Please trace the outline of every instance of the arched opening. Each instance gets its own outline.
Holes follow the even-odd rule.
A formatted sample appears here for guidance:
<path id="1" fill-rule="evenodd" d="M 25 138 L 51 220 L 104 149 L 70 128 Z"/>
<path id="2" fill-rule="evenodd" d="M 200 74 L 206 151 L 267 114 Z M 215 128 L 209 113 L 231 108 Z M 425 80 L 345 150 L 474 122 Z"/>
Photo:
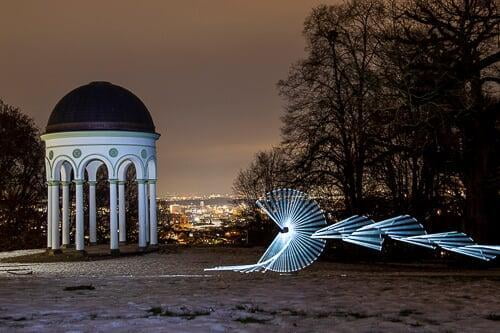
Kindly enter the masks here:
<path id="1" fill-rule="evenodd" d="M 96 245 L 100 243 L 111 243 L 111 235 L 112 231 L 110 225 L 112 218 L 110 199 L 110 191 L 113 172 L 113 168 L 110 162 L 106 159 L 98 155 L 86 157 L 81 163 L 79 171 L 82 196 L 83 207 L 77 207 L 77 211 L 82 210 L 80 223 L 81 233 L 85 235 L 79 237 L 80 246 L 82 249 L 84 241 L 90 245 Z M 114 249 L 118 250 L 117 243 Z"/>
<path id="2" fill-rule="evenodd" d="M 71 241 L 72 236 L 74 236 L 74 210 L 72 209 L 73 205 L 74 191 L 74 185 L 72 181 L 75 175 L 75 172 L 71 164 L 67 160 L 61 165 L 61 169 L 60 173 L 61 177 L 60 187 L 61 193 L 60 197 L 61 217 L 62 247 L 65 248 L 70 247 Z"/>
<path id="3" fill-rule="evenodd" d="M 137 242 L 140 249 L 144 249 L 149 245 L 157 246 L 156 205 L 156 161 L 152 157 L 144 163 L 137 155 L 125 155 L 113 164 L 106 158 L 101 155 L 90 155 L 85 157 L 78 163 L 67 156 L 63 155 L 56 158 L 52 164 L 47 160 L 49 184 L 48 194 L 50 202 L 48 231 L 48 246 L 55 250 L 59 251 L 62 242 L 63 247 L 69 247 L 73 238 L 77 251 L 83 251 L 86 243 L 92 245 L 101 244 L 109 242 L 112 253 L 119 253 L 119 244 Z"/>
<path id="4" fill-rule="evenodd" d="M 117 173 L 118 177 L 118 184 L 119 220 L 119 236 L 120 244 L 125 244 L 135 242 L 141 243 L 140 240 L 140 232 L 139 191 L 138 178 L 140 181 L 143 174 L 143 167 L 141 162 L 138 158 L 129 156 L 123 156 L 118 163 Z"/>
<path id="5" fill-rule="evenodd" d="M 109 200 L 109 173 L 107 167 L 99 160 L 94 160 L 87 165 L 85 173 L 84 191 L 84 198 L 85 240 L 87 244 L 92 245 L 104 244 L 109 242 L 110 235 L 109 222 L 110 218 L 109 209 L 110 205 Z"/>
<path id="6" fill-rule="evenodd" d="M 137 175 L 135 166 L 131 163 L 130 163 L 119 182 L 119 192 L 123 190 L 123 195 L 119 195 L 120 215 L 119 217 L 120 221 L 120 240 L 123 244 L 132 242 L 137 243 L 139 239 L 138 196 Z M 122 211 L 122 204 L 124 209 Z"/>
<path id="7" fill-rule="evenodd" d="M 52 164 L 47 163 L 51 170 L 47 173 L 48 179 L 48 210 L 47 241 L 47 246 L 56 251 L 60 251 L 61 239 L 64 246 L 70 245 L 70 218 L 70 192 L 71 180 L 74 174 L 76 167 L 73 161 L 67 156 L 63 155 L 56 158 Z"/>
<path id="8" fill-rule="evenodd" d="M 57 181 L 61 181 L 61 177 L 67 175 L 66 168 L 69 166 L 72 172 L 76 174 L 77 167 L 74 161 L 68 156 L 64 155 L 60 155 L 53 161 L 49 172 L 50 178 L 49 180 Z M 63 171 L 63 165 L 65 165 L 65 170 Z M 63 172 L 66 172 L 65 173 L 63 176 Z"/>

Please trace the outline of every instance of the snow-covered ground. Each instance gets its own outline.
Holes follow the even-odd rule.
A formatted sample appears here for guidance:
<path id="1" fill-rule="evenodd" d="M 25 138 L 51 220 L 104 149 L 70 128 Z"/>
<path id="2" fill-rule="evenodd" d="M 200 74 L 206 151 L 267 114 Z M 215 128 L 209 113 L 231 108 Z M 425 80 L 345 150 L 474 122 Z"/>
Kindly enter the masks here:
<path id="1" fill-rule="evenodd" d="M 212 249 L 190 248 L 167 254 L 155 253 L 139 256 L 97 261 L 41 264 L 30 264 L 21 267 L 34 271 L 32 275 L 14 275 L 4 272 L 8 268 L 13 269 L 17 264 L 0 263 L 0 328 L 0 332 L 191 332 L 453 332 L 500 332 L 500 269 L 467 270 L 438 266 L 372 264 L 368 265 L 319 262 L 297 274 L 289 275 L 255 273 L 251 274 L 204 272 L 203 268 L 226 264 L 253 263 L 262 255 L 262 249 Z M 91 286 L 90 290 L 65 290 L 66 287 Z M 9 254 L 0 253 L 1 258 Z"/>
<path id="2" fill-rule="evenodd" d="M 20 256 L 25 255 L 40 253 L 42 253 L 46 251 L 45 249 L 32 249 L 28 250 L 20 250 L 12 251 L 0 252 L 0 259 L 4 258 Z"/>

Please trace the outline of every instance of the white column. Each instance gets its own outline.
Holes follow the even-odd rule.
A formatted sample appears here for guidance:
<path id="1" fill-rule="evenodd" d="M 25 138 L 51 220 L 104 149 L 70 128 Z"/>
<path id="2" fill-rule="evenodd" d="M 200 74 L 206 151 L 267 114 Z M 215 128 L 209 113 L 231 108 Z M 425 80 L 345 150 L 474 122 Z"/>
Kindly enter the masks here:
<path id="1" fill-rule="evenodd" d="M 60 243 L 59 216 L 59 212 L 60 208 L 59 203 L 59 181 L 52 181 L 51 192 L 51 207 L 52 205 L 51 214 L 51 218 L 52 222 L 51 224 L 52 244 L 51 249 L 56 252 L 60 251 Z"/>
<path id="2" fill-rule="evenodd" d="M 70 181 L 61 181 L 62 187 L 62 243 L 63 247 L 67 247 L 70 243 L 70 221 L 69 217 L 70 209 L 69 204 L 70 206 L 69 195 L 69 189 Z"/>
<path id="3" fill-rule="evenodd" d="M 125 181 L 118 181 L 118 196 L 119 208 L 118 213 L 119 211 L 119 242 L 125 244 L 126 242 L 126 213 L 125 190 Z"/>
<path id="4" fill-rule="evenodd" d="M 146 214 L 145 212 L 146 217 L 145 221 L 146 239 L 146 243 L 149 244 L 150 242 L 150 230 L 149 211 L 149 189 L 147 185 L 147 181 L 146 180 L 145 191 L 145 208 Z"/>
<path id="5" fill-rule="evenodd" d="M 96 230 L 96 181 L 89 180 L 88 182 L 89 186 L 89 195 L 88 199 L 89 203 L 89 240 L 91 245 L 95 245 L 97 241 Z"/>
<path id="6" fill-rule="evenodd" d="M 52 202 L 51 198 L 52 196 L 52 192 L 51 188 L 52 184 L 50 180 L 47 183 L 47 190 L 48 188 L 47 195 L 47 248 L 51 250 L 52 244 L 52 221 L 51 214 L 52 206 L 51 208 Z"/>
<path id="7" fill-rule="evenodd" d="M 139 249 L 145 249 L 147 245 L 146 238 L 146 220 L 145 197 L 145 180 L 141 179 L 137 179 L 138 187 L 138 201 L 139 229 Z"/>
<path id="8" fill-rule="evenodd" d="M 150 244 L 155 247 L 158 243 L 157 226 L 157 213 L 156 190 L 156 180 L 148 180 L 149 186 L 149 213 L 150 219 L 149 217 L 150 229 Z"/>
<path id="9" fill-rule="evenodd" d="M 74 180 L 76 190 L 75 192 L 76 196 L 75 200 L 76 204 L 76 230 L 75 241 L 76 247 L 75 245 L 77 251 L 84 251 L 84 223 L 83 200 L 83 186 L 84 180 Z"/>
<path id="10" fill-rule="evenodd" d="M 118 181 L 114 179 L 109 179 L 110 193 L 110 245 L 111 253 L 114 254 L 119 253 L 118 231 L 117 210 L 117 183 Z"/>

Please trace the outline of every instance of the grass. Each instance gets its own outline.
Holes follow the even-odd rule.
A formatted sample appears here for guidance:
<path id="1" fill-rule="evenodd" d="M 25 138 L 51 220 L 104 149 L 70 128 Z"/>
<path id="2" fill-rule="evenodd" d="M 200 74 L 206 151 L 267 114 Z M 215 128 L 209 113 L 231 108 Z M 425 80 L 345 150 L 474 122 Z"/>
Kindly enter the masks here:
<path id="1" fill-rule="evenodd" d="M 362 319 L 372 317 L 372 316 L 365 313 L 357 312 L 348 312 L 348 315 L 355 318 L 356 319 Z"/>
<path id="2" fill-rule="evenodd" d="M 500 321 L 500 314 L 492 313 L 488 314 L 485 318 L 486 319 L 494 321 Z"/>
<path id="3" fill-rule="evenodd" d="M 234 319 L 234 321 L 239 322 L 243 324 L 250 324 L 254 323 L 259 324 L 263 324 L 270 320 L 271 319 L 260 319 L 255 317 L 249 316 L 245 316 L 247 317 L 241 317 Z"/>
<path id="4" fill-rule="evenodd" d="M 73 251 L 71 252 L 63 252 L 62 254 L 54 255 L 50 255 L 47 253 L 41 253 L 31 254 L 13 257 L 4 258 L 0 260 L 0 262 L 5 263 L 41 263 L 64 262 L 89 261 L 95 259 L 85 255 Z"/>
<path id="5" fill-rule="evenodd" d="M 271 315 L 276 315 L 277 313 L 277 311 L 271 310 L 273 311 L 266 310 L 257 306 L 252 305 L 250 306 L 242 304 L 237 304 L 235 307 L 236 310 L 243 311 L 254 314 L 255 313 L 259 313 Z M 286 309 L 285 311 L 291 311 Z"/>
<path id="6" fill-rule="evenodd" d="M 167 310 L 161 315 L 164 316 L 174 316 L 183 318 L 187 320 L 191 320 L 194 319 L 199 316 L 206 316 L 210 315 L 210 311 L 206 310 L 200 310 L 188 312 L 183 312 L 179 313 L 173 312 Z"/>
<path id="7" fill-rule="evenodd" d="M 394 317 L 393 317 L 386 318 L 387 321 L 395 323 L 399 323 L 402 322 L 402 319 Z"/>
<path id="8" fill-rule="evenodd" d="M 409 325 L 413 327 L 421 327 L 422 325 L 420 322 L 416 321 L 409 324 Z"/>
<path id="9" fill-rule="evenodd" d="M 80 285 L 76 286 L 69 286 L 64 288 L 63 290 L 66 291 L 70 291 L 87 290 L 95 290 L 95 287 L 91 285 Z"/>
<path id="10" fill-rule="evenodd" d="M 168 309 L 163 309 L 162 307 L 158 306 L 156 307 L 152 307 L 148 310 L 146 311 L 153 315 L 157 316 L 172 317 L 179 317 L 183 318 L 187 320 L 191 320 L 194 319 L 199 316 L 206 316 L 211 314 L 212 313 L 208 310 L 196 310 L 190 311 L 184 310 L 180 312 L 172 311 Z"/>
<path id="11" fill-rule="evenodd" d="M 315 318 L 321 319 L 322 318 L 326 318 L 330 316 L 330 313 L 326 312 L 320 312 L 316 314 L 315 313 Z"/>
<path id="12" fill-rule="evenodd" d="M 258 307 L 259 306 L 252 306 L 247 309 L 248 312 L 253 313 L 257 313 L 268 312 L 263 309 Z"/>
<path id="13" fill-rule="evenodd" d="M 236 311 L 237 310 L 244 311 L 251 313 L 265 313 L 273 315 L 276 314 L 276 311 L 268 311 L 264 309 L 257 306 L 249 306 L 241 304 L 239 304 L 235 306 Z"/>
<path id="14" fill-rule="evenodd" d="M 147 312 L 151 313 L 153 315 L 161 315 L 163 311 L 164 310 L 160 307 L 151 307 Z"/>
<path id="15" fill-rule="evenodd" d="M 10 257 L 0 259 L 0 263 L 44 263 L 67 262 L 95 261 L 99 260 L 116 259 L 116 256 L 112 256 L 109 252 L 109 247 L 101 244 L 93 248 L 92 247 L 88 248 L 88 252 L 79 252 L 72 248 L 68 249 L 62 249 L 62 253 L 55 255 L 46 252 Z M 134 245 L 131 244 L 121 248 L 120 257 L 145 255 L 143 254 L 156 251 L 155 249 L 148 250 L 140 253 Z M 172 248 L 165 245 L 160 245 L 158 250 L 165 254 Z"/>
<path id="16" fill-rule="evenodd" d="M 291 316 L 306 316 L 307 314 L 308 313 L 302 310 L 297 310 L 288 308 L 284 308 L 280 311 L 288 313 Z"/>
<path id="17" fill-rule="evenodd" d="M 405 317 L 409 316 L 413 314 L 421 314 L 420 312 L 413 309 L 403 309 L 399 311 L 399 315 L 403 317 Z"/>
<path id="18" fill-rule="evenodd" d="M 14 317 L 10 316 L 6 316 L 4 317 L 0 317 L 0 320 L 5 320 L 10 321 L 8 320 L 15 321 L 26 321 L 27 319 L 27 318 L 23 316 L 21 317 Z"/>
<path id="19" fill-rule="evenodd" d="M 335 316 L 340 317 L 351 317 L 357 319 L 363 319 L 373 317 L 373 315 L 370 315 L 363 312 L 347 311 L 336 311 L 332 314 Z"/>

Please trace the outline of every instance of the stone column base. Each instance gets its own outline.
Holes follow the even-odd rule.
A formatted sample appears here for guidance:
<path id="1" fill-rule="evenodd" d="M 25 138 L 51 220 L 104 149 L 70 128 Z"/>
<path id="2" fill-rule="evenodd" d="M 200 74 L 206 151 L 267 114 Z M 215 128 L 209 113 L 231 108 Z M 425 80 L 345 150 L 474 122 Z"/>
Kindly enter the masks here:
<path id="1" fill-rule="evenodd" d="M 90 242 L 89 245 L 92 246 L 96 246 L 97 244 L 97 242 Z"/>
<path id="2" fill-rule="evenodd" d="M 65 249 L 75 248 L 75 245 L 73 244 L 64 244 L 63 243 L 62 248 Z"/>
<path id="3" fill-rule="evenodd" d="M 111 249 L 110 252 L 111 256 L 120 256 L 120 250 L 118 249 Z"/>
<path id="4" fill-rule="evenodd" d="M 120 240 L 119 245 L 127 245 L 127 242 L 125 241 L 121 241 Z"/>
<path id="5" fill-rule="evenodd" d="M 48 254 L 52 256 L 57 255 L 58 255 L 62 254 L 62 250 L 61 249 L 57 249 L 53 250 L 52 249 L 48 251 Z"/>
<path id="6" fill-rule="evenodd" d="M 82 257 L 87 255 L 87 252 L 84 250 L 76 250 L 78 251 L 74 251 L 78 254 L 76 255 L 82 256 Z"/>

